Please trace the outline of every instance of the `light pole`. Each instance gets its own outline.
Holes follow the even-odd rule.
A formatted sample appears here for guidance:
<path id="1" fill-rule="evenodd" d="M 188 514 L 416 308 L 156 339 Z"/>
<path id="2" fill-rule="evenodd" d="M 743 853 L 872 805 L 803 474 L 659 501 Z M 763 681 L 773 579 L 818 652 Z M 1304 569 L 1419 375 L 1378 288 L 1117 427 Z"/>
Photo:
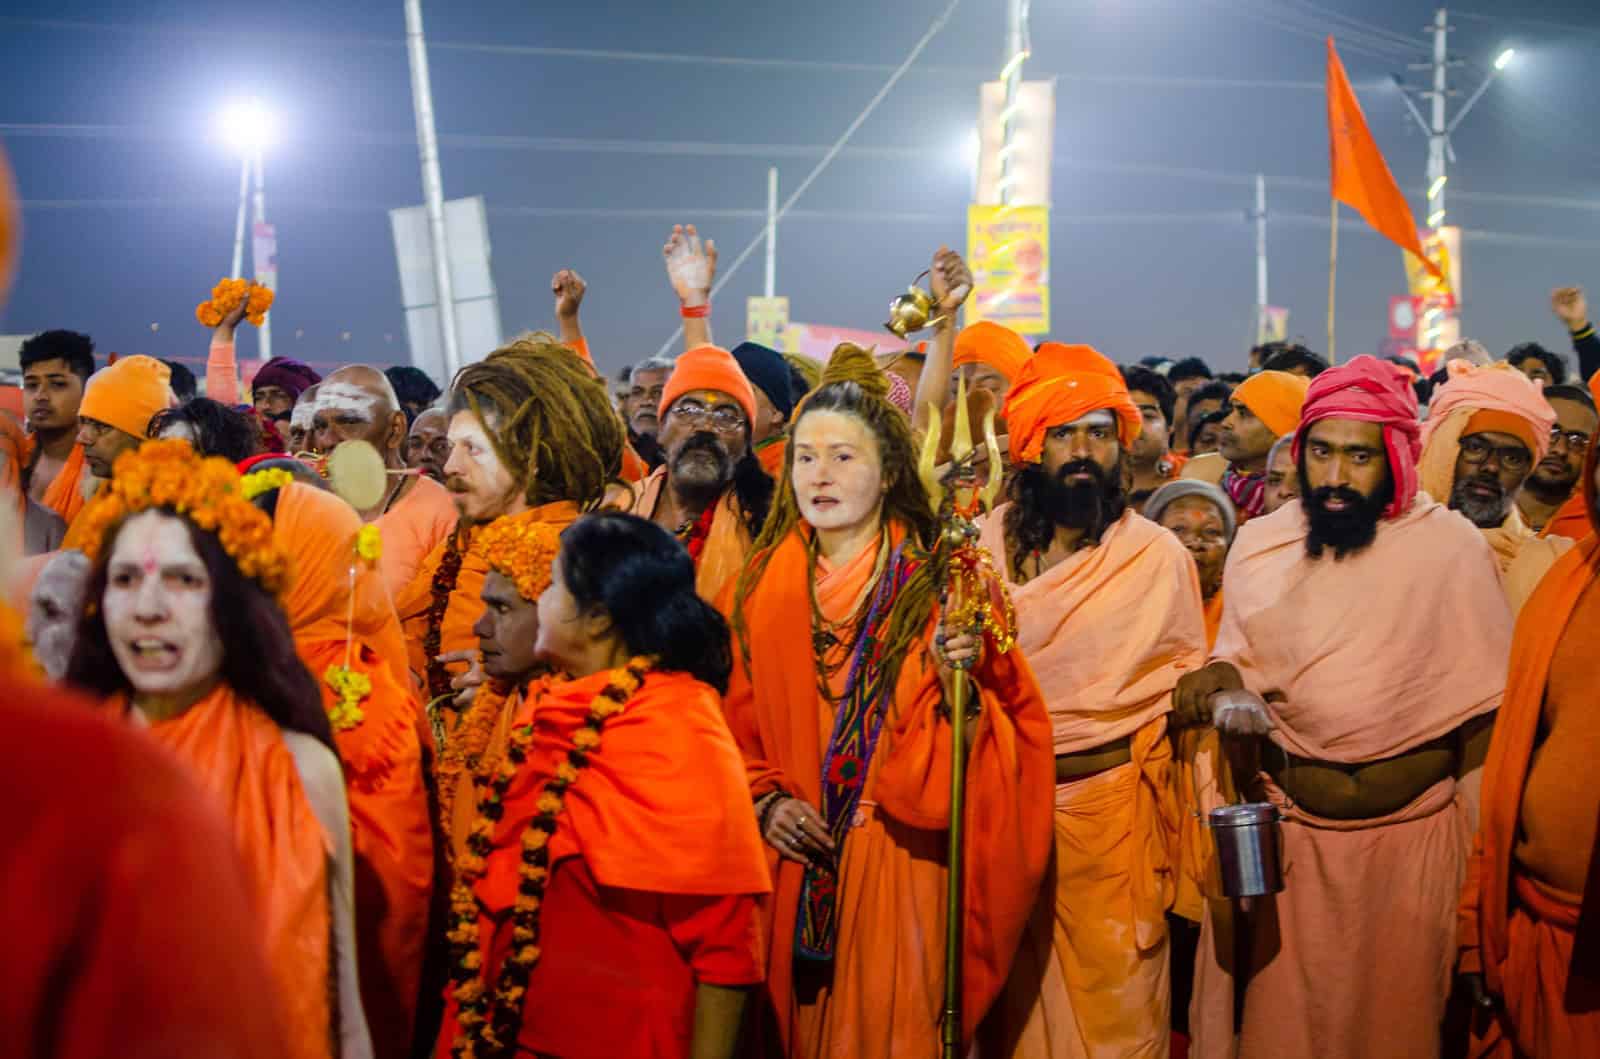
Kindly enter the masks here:
<path id="1" fill-rule="evenodd" d="M 229 106 L 222 115 L 222 127 L 229 146 L 241 156 L 241 172 L 233 249 L 229 277 L 239 277 L 242 269 L 247 197 L 253 201 L 253 222 L 257 227 L 265 225 L 263 156 L 265 148 L 271 143 L 275 131 L 273 117 L 260 100 L 251 98 Z M 252 240 L 253 270 L 257 281 L 270 288 L 276 287 L 276 264 L 270 260 L 255 260 L 255 251 L 262 244 Z M 263 362 L 271 358 L 270 312 L 258 330 L 258 356 Z M 252 170 L 254 175 L 254 194 L 250 195 Z"/>

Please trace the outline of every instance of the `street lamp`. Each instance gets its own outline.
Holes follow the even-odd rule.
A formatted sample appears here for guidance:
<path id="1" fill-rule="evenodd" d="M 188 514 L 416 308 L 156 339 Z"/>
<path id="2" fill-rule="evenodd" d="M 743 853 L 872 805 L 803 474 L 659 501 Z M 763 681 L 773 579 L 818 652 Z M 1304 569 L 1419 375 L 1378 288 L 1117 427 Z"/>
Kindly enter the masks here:
<path id="1" fill-rule="evenodd" d="M 1503 70 L 1514 58 L 1516 53 L 1514 48 L 1506 48 L 1496 58 L 1493 65 L 1495 70 Z"/>
<path id="2" fill-rule="evenodd" d="M 226 144 L 241 156 L 240 185 L 230 277 L 239 277 L 242 271 L 246 205 L 250 190 L 250 174 L 254 170 L 254 222 L 258 225 L 265 224 L 263 158 L 264 150 L 274 142 L 276 123 L 271 111 L 258 99 L 252 98 L 235 102 L 226 107 L 220 116 L 221 133 Z M 265 320 L 259 329 L 259 358 L 264 361 L 271 358 L 270 322 Z M 269 268 L 267 261 L 254 261 L 255 278 L 269 287 L 275 287 L 275 267 Z"/>

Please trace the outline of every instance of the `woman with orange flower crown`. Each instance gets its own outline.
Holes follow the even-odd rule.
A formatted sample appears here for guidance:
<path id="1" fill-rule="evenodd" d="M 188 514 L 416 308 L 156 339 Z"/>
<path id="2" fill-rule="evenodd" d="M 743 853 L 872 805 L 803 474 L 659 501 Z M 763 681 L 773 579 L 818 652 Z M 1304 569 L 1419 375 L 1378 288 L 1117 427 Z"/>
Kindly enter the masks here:
<path id="1" fill-rule="evenodd" d="M 316 681 L 302 664 L 278 599 L 291 587 L 290 557 L 274 542 L 271 520 L 245 497 L 239 474 L 225 460 L 200 457 L 182 440 L 156 440 L 117 458 L 112 480 L 78 517 L 83 547 L 93 562 L 81 631 L 67 673 L 68 683 L 100 696 L 149 725 L 151 735 L 186 762 L 230 821 L 248 877 L 290 1047 L 289 1059 L 368 1056 L 373 1053 L 359 992 L 353 919 L 350 827 L 340 763 Z"/>
<path id="2" fill-rule="evenodd" d="M 244 493 L 273 519 L 273 538 L 281 550 L 296 557 L 295 583 L 280 597 L 300 658 L 317 682 L 342 762 L 350 814 L 356 885 L 356 943 L 362 999 L 377 1056 L 409 1056 L 417 1020 L 435 865 L 432 823 L 420 737 L 421 704 L 411 689 L 404 642 L 380 569 L 383 542 L 376 525 L 363 525 L 355 509 L 331 492 L 296 481 L 286 468 L 254 470 L 243 479 Z M 433 1026 L 422 1029 L 431 1042 Z"/>
<path id="3" fill-rule="evenodd" d="M 930 554 L 941 528 L 918 476 L 908 418 L 887 400 L 888 382 L 866 351 L 846 344 L 835 351 L 819 383 L 797 409 L 781 484 L 753 556 L 732 594 L 737 664 L 724 708 L 745 760 L 751 814 L 762 829 L 776 883 L 768 923 L 767 999 L 758 1022 L 759 1055 L 851 1059 L 940 1054 L 952 736 L 960 730 L 971 749 L 965 789 L 971 821 L 965 840 L 963 1019 L 956 1032 L 964 1055 L 976 1027 L 1004 981 L 1048 861 L 1053 777 L 1048 716 L 1031 672 L 998 623 L 984 635 L 960 617 L 941 627 L 941 578 Z M 958 681 L 967 681 L 973 704 L 958 730 L 949 716 Z M 810 637 L 792 635 L 797 615 L 809 615 Z"/>
<path id="4" fill-rule="evenodd" d="M 718 707 L 731 665 L 727 625 L 696 593 L 694 564 L 666 530 L 629 514 L 587 515 L 567 530 L 537 608 L 537 653 L 565 678 L 532 688 L 516 710 L 501 761 L 477 775 L 472 826 L 458 861 L 450 902 L 451 977 L 446 1018 L 435 1052 L 440 1059 L 554 1055 L 569 1059 L 724 1059 L 735 1051 L 747 990 L 763 978 L 758 899 L 771 889 L 737 748 Z"/>

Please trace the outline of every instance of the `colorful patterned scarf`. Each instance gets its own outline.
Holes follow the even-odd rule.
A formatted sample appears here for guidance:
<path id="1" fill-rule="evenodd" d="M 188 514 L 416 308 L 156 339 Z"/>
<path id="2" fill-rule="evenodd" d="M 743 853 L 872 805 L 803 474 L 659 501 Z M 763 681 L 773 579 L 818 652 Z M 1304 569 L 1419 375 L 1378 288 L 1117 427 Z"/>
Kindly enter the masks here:
<path id="1" fill-rule="evenodd" d="M 822 812 L 837 850 L 842 851 L 846 834 L 851 830 L 893 687 L 887 685 L 880 649 L 896 596 L 919 564 L 904 556 L 903 542 L 891 555 L 854 645 L 844 694 L 840 699 L 822 767 Z M 835 867 L 806 867 L 802 885 L 795 937 L 795 960 L 816 963 L 831 963 L 835 952 L 837 925 L 837 879 Z"/>
<path id="2" fill-rule="evenodd" d="M 1231 466 L 1224 473 L 1221 482 L 1222 488 L 1228 493 L 1240 515 L 1240 521 L 1260 515 L 1264 509 L 1266 474 L 1243 475 L 1237 474 Z"/>

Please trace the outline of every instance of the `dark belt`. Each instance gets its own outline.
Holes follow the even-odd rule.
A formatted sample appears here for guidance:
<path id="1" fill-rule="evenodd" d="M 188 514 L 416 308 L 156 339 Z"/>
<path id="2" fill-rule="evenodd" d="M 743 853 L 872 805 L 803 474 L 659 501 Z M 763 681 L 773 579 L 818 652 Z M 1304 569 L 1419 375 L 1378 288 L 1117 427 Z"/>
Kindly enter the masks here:
<path id="1" fill-rule="evenodd" d="M 1060 783 L 1100 773 L 1131 761 L 1132 734 L 1129 734 L 1092 748 L 1064 753 L 1056 755 L 1056 781 Z"/>

